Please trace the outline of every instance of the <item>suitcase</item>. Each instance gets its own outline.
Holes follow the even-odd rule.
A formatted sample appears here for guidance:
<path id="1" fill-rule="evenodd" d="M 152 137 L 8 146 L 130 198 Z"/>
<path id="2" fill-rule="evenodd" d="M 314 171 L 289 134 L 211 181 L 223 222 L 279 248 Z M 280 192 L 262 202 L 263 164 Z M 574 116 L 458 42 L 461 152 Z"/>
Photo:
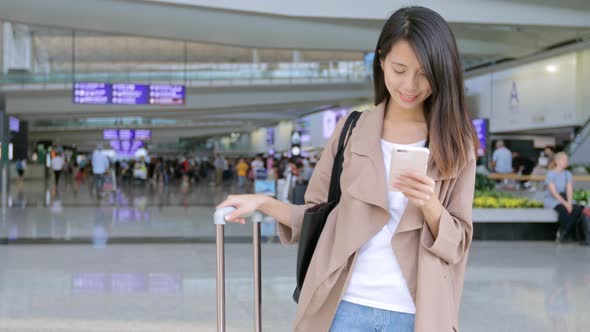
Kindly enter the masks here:
<path id="1" fill-rule="evenodd" d="M 217 287 L 217 332 L 226 332 L 225 297 L 225 249 L 224 236 L 225 216 L 234 211 L 234 207 L 217 208 L 214 214 L 214 222 L 216 226 L 217 275 L 216 276 Z M 246 217 L 251 219 L 253 226 L 253 249 L 254 281 L 254 306 L 255 322 L 254 327 L 256 332 L 262 332 L 261 317 L 261 240 L 260 226 L 262 219 L 262 213 L 256 212 Z"/>

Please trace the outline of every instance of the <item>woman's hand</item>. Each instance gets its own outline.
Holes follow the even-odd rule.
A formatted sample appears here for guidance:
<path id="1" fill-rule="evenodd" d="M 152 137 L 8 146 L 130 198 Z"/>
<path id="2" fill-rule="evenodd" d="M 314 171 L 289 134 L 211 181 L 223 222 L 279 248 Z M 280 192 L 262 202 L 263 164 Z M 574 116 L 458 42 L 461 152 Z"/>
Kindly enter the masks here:
<path id="1" fill-rule="evenodd" d="M 230 222 L 234 222 L 244 224 L 246 219 L 241 216 L 245 216 L 259 209 L 259 208 L 265 201 L 269 197 L 262 195 L 229 195 L 226 200 L 217 206 L 217 208 L 228 207 L 235 207 L 237 210 L 229 214 L 225 217 L 226 221 Z"/>
<path id="2" fill-rule="evenodd" d="M 564 205 L 568 213 L 568 214 L 572 214 L 573 210 L 573 204 L 570 202 L 568 201 L 564 203 Z"/>
<path id="3" fill-rule="evenodd" d="M 418 207 L 423 207 L 435 198 L 435 181 L 426 175 L 415 172 L 403 172 L 400 177 L 393 182 L 393 189 L 399 190 L 401 192 L 407 197 L 409 201 Z"/>

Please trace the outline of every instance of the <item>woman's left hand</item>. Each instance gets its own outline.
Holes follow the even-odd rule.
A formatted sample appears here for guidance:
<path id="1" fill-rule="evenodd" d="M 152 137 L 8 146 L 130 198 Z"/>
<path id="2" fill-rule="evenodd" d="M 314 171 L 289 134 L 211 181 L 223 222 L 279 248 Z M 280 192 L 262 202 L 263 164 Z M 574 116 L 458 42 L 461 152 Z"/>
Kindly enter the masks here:
<path id="1" fill-rule="evenodd" d="M 418 207 L 422 208 L 434 199 L 435 199 L 435 181 L 426 175 L 415 172 L 405 172 L 393 182 L 393 189 L 399 190 L 401 192 L 407 197 L 409 201 Z"/>

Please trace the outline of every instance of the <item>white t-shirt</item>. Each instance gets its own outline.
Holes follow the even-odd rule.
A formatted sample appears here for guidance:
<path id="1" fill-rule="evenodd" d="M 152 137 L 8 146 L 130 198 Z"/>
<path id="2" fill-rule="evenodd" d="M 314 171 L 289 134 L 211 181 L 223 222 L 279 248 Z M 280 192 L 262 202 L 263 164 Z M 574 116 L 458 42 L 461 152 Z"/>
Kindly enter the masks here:
<path id="1" fill-rule="evenodd" d="M 106 154 L 99 150 L 95 150 L 93 154 L 92 159 L 93 174 L 102 174 L 106 173 L 106 172 L 109 167 L 109 160 Z"/>
<path id="2" fill-rule="evenodd" d="M 52 169 L 52 170 L 56 171 L 60 171 L 63 170 L 64 166 L 64 158 L 56 155 L 51 161 Z"/>
<path id="3" fill-rule="evenodd" d="M 255 160 L 251 162 L 251 168 L 253 169 L 254 173 L 257 169 L 264 168 L 264 164 L 262 160 Z"/>
<path id="4" fill-rule="evenodd" d="M 342 299 L 348 302 L 380 309 L 412 314 L 416 312 L 415 305 L 392 248 L 392 239 L 407 204 L 407 199 L 401 192 L 388 191 L 388 197 L 390 218 L 386 226 L 360 248 L 355 266 L 348 286 Z M 382 149 L 386 171 L 387 183 L 389 183 L 389 178 L 391 158 L 391 152 L 394 147 L 424 147 L 425 140 L 412 144 L 404 145 L 396 144 L 381 140 Z"/>
<path id="5" fill-rule="evenodd" d="M 493 153 L 493 160 L 496 164 L 494 171 L 498 173 L 513 173 L 512 162 L 512 152 L 505 147 L 500 147 L 502 148 L 496 149 Z"/>

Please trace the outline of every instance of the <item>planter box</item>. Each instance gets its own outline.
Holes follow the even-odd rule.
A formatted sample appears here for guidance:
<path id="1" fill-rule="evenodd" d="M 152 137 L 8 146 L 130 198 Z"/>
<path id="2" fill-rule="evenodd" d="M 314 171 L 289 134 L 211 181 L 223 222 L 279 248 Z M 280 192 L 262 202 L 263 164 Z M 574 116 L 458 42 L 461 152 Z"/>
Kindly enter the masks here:
<path id="1" fill-rule="evenodd" d="M 508 209 L 503 208 L 493 209 L 473 208 L 474 233 L 473 238 L 476 240 L 514 240 L 518 241 L 531 240 L 551 241 L 555 240 L 555 234 L 558 226 L 557 221 L 557 214 L 554 210 L 534 208 Z"/>
<path id="2" fill-rule="evenodd" d="M 556 223 L 558 216 L 557 212 L 551 209 L 537 208 L 519 208 L 515 209 L 497 208 L 473 208 L 473 223 L 488 223 L 492 222 L 501 223 L 517 223 L 521 222 L 528 223 Z"/>

